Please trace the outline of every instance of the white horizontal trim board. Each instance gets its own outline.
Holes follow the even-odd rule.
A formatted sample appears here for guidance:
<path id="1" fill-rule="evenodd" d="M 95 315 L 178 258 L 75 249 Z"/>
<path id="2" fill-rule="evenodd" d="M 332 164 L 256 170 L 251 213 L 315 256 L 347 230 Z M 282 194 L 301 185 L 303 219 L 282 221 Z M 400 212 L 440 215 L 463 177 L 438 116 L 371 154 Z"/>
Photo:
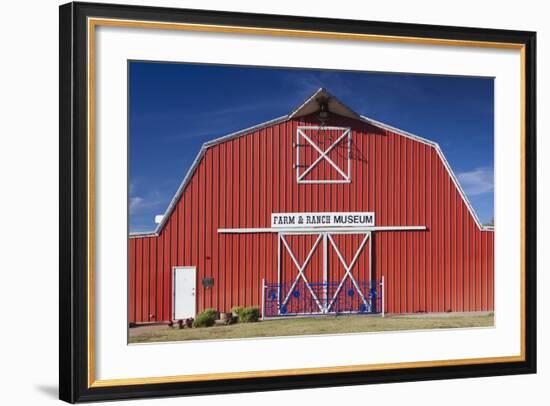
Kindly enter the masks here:
<path id="1" fill-rule="evenodd" d="M 324 180 L 320 179 L 322 180 L 299 180 L 298 183 L 305 184 L 328 184 L 347 183 L 351 183 L 351 179 L 333 180 Z"/>
<path id="2" fill-rule="evenodd" d="M 219 228 L 218 233 L 230 234 L 259 233 L 279 233 L 312 234 L 326 232 L 336 234 L 360 234 L 371 231 L 422 231 L 427 230 L 427 226 L 374 226 L 370 227 L 321 227 L 299 228 Z"/>
<path id="3" fill-rule="evenodd" d="M 297 129 L 300 130 L 334 130 L 349 131 L 350 129 L 349 127 L 333 126 L 298 126 Z"/>

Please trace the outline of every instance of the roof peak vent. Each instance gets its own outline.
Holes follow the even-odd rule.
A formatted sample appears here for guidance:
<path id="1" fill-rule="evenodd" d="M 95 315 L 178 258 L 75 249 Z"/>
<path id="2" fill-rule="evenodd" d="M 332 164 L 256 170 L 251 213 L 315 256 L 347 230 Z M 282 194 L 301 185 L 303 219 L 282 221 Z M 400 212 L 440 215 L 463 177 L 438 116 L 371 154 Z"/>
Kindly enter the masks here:
<path id="1" fill-rule="evenodd" d="M 336 98 L 324 88 L 320 88 L 308 98 L 299 106 L 293 110 L 291 114 L 289 114 L 288 118 L 295 118 L 305 116 L 316 113 L 320 121 L 327 121 L 329 114 L 334 114 L 359 120 L 361 120 L 361 116 Z"/>

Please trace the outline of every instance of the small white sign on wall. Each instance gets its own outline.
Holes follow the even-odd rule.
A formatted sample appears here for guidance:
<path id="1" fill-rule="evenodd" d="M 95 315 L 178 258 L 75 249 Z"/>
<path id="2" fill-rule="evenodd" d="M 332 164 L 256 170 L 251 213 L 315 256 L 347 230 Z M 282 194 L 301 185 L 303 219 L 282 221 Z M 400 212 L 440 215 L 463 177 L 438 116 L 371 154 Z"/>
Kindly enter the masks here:
<path id="1" fill-rule="evenodd" d="M 303 213 L 272 213 L 271 218 L 271 228 L 290 228 L 333 227 L 367 227 L 375 225 L 375 212 L 305 212 Z"/>

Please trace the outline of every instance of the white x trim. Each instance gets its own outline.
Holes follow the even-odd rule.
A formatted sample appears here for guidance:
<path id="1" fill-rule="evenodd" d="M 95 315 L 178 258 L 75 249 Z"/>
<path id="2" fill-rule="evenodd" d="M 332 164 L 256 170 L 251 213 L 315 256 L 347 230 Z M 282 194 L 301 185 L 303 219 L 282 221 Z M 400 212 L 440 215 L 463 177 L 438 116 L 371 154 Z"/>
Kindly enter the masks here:
<path id="1" fill-rule="evenodd" d="M 361 253 L 363 248 L 368 240 L 370 236 L 370 232 L 365 235 L 350 264 L 348 265 L 342 255 L 331 235 L 332 234 L 328 234 L 328 238 L 330 242 L 338 256 L 346 272 L 338 286 L 332 299 L 327 307 L 326 312 L 330 311 L 331 307 L 335 302 L 348 276 L 350 278 L 355 288 L 359 294 L 365 306 L 369 309 L 369 305 L 364 296 L 361 290 L 359 285 L 355 279 L 351 271 Z"/>
<path id="2" fill-rule="evenodd" d="M 346 280 L 349 277 L 353 285 L 367 309 L 371 306 L 369 302 L 366 298 L 352 272 L 355 265 L 366 244 L 371 240 L 371 233 L 369 230 L 365 235 L 356 251 L 350 264 L 347 263 L 330 233 L 320 233 L 308 254 L 303 264 L 299 263 L 290 246 L 282 233 L 279 234 L 278 265 L 279 280 L 280 282 L 281 262 L 280 254 L 281 254 L 280 242 L 282 242 L 298 271 L 297 275 L 283 301 L 279 303 L 279 309 L 283 306 L 287 304 L 300 279 L 303 279 L 307 288 L 311 294 L 321 313 L 329 313 L 334 303 L 336 303 Z M 327 240 L 329 240 L 345 270 L 345 273 L 340 282 L 332 298 L 327 298 L 327 293 L 325 288 L 323 301 L 320 301 L 318 297 L 313 290 L 307 277 L 304 272 L 317 248 L 323 239 L 323 256 L 324 280 L 327 281 Z M 369 271 L 372 279 L 372 265 L 371 261 L 372 253 L 369 251 Z M 281 298 L 281 292 L 279 291 L 278 297 Z"/>
<path id="3" fill-rule="evenodd" d="M 324 308 L 320 302 L 318 298 L 311 287 L 309 282 L 307 278 L 304 273 L 304 271 L 311 259 L 319 243 L 322 239 L 322 235 L 320 234 L 317 239 L 304 262 L 302 265 L 300 265 L 293 253 L 291 248 L 282 234 L 281 233 L 280 238 L 285 246 L 291 258 L 298 270 L 298 274 L 287 294 L 284 301 L 282 302 L 281 306 L 286 305 L 300 278 L 303 278 L 305 284 L 310 292 L 321 312 L 324 312 Z"/>
<path id="4" fill-rule="evenodd" d="M 334 130 L 343 130 L 342 134 L 324 151 L 303 131 L 305 127 L 297 129 L 297 173 L 297 183 L 341 183 L 350 181 L 351 163 L 349 153 L 350 155 L 351 139 L 351 128 L 327 127 L 329 128 L 317 127 L 307 127 L 307 129 L 314 129 L 321 130 L 325 129 Z M 323 159 L 325 160 L 344 178 L 340 180 L 304 180 L 305 176 L 311 172 Z M 342 170 L 328 155 L 343 139 L 347 138 L 348 144 L 348 163 L 347 174 Z M 300 172 L 300 137 L 306 140 L 319 154 L 318 158 L 312 163 L 302 172 Z"/>

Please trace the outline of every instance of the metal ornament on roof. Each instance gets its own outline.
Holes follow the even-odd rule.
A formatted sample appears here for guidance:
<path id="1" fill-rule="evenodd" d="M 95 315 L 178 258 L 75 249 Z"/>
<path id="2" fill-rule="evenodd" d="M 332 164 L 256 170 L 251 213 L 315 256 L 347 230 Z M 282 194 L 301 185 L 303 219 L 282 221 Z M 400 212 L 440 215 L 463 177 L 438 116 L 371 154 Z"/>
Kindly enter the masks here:
<path id="1" fill-rule="evenodd" d="M 316 100 L 319 104 L 319 109 L 318 116 L 319 126 L 316 132 L 313 137 L 316 139 L 318 145 L 326 146 L 327 142 L 330 146 L 333 142 L 333 138 L 330 133 L 331 132 L 326 131 L 326 124 L 328 120 L 329 116 L 329 109 L 328 98 L 320 98 Z"/>

